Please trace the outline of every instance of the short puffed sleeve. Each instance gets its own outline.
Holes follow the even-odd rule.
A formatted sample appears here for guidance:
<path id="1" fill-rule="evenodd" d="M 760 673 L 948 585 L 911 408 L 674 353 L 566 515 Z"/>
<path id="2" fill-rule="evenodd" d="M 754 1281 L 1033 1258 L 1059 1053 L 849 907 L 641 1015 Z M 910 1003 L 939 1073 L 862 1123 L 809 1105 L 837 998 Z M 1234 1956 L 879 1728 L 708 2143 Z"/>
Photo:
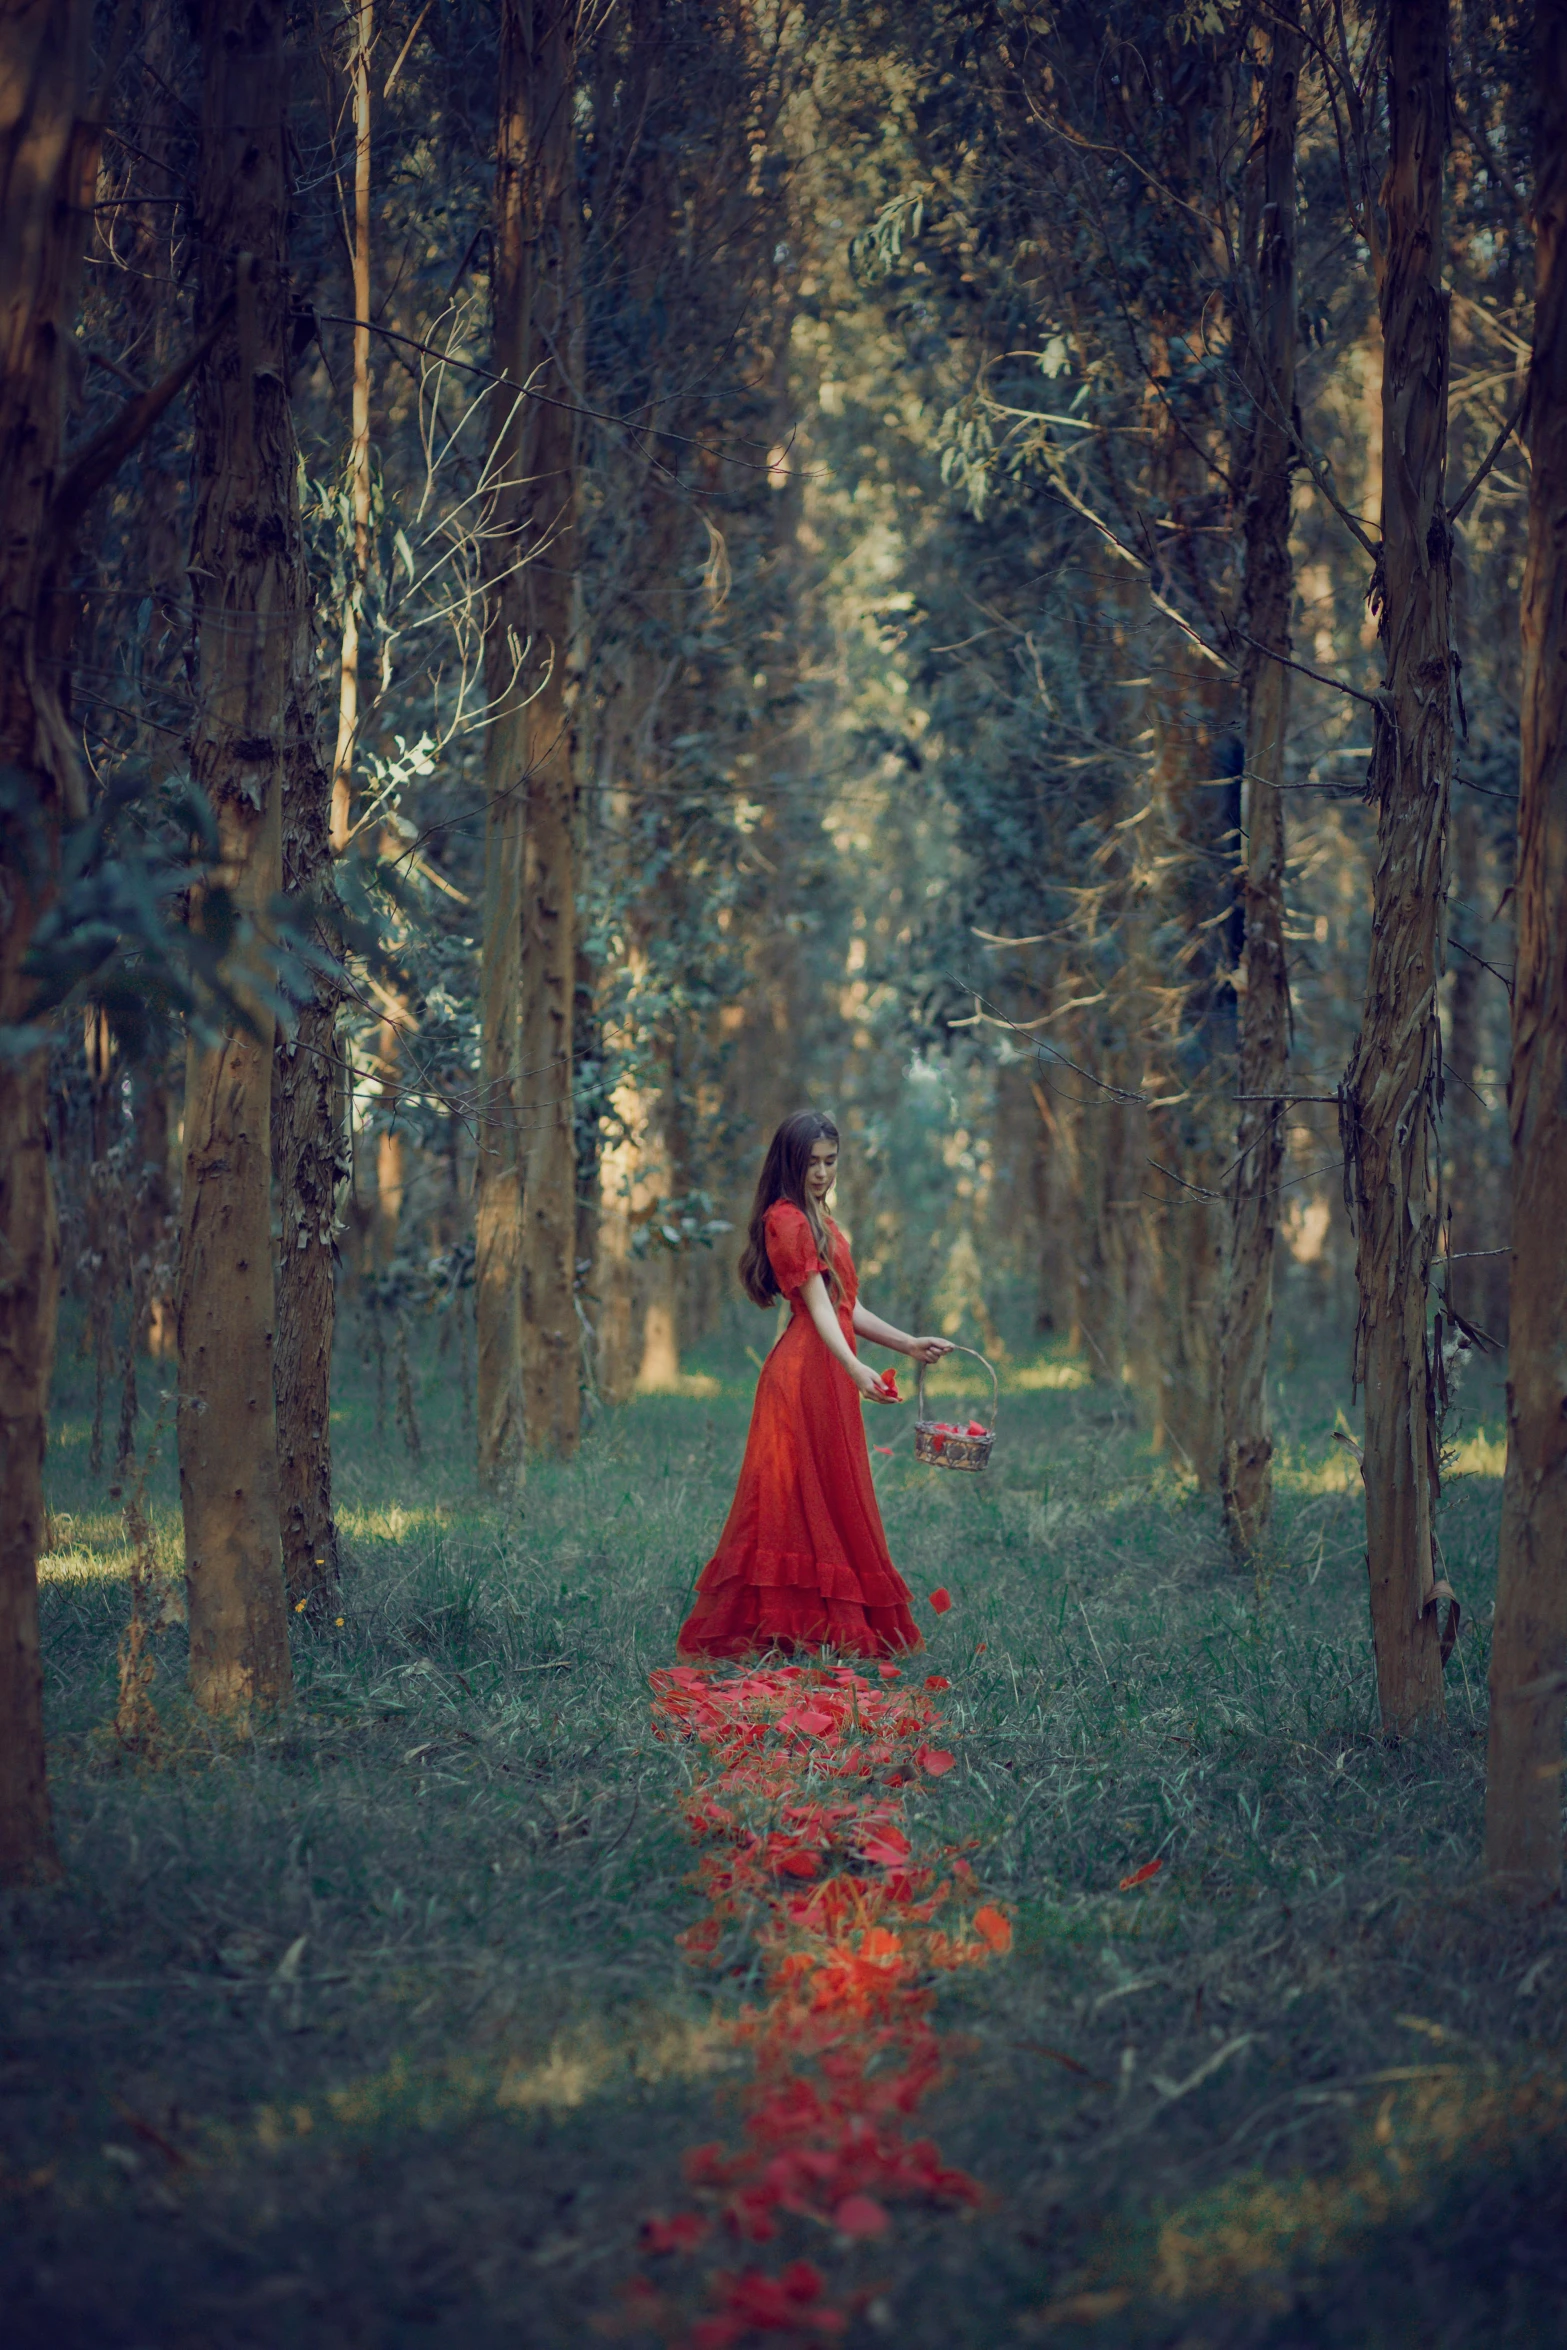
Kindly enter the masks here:
<path id="1" fill-rule="evenodd" d="M 802 1210 L 788 1202 L 776 1202 L 766 1213 L 764 1227 L 769 1262 L 780 1291 L 784 1296 L 794 1296 L 811 1274 L 825 1272 L 809 1220 Z"/>

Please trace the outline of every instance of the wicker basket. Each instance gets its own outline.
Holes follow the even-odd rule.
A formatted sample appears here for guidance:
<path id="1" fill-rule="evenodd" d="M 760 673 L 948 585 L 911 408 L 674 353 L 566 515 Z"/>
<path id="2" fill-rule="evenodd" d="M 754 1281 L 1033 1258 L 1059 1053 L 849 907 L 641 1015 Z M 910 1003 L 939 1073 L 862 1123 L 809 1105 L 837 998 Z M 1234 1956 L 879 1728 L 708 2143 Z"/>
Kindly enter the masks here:
<path id="1" fill-rule="evenodd" d="M 941 1433 L 934 1422 L 927 1419 L 924 1392 L 925 1364 L 919 1366 L 916 1403 L 915 1456 L 921 1462 L 954 1470 L 977 1472 L 987 1467 L 993 1446 L 999 1403 L 999 1381 L 992 1365 L 974 1349 L 953 1348 L 980 1362 L 993 1381 L 992 1426 L 981 1435 Z"/>

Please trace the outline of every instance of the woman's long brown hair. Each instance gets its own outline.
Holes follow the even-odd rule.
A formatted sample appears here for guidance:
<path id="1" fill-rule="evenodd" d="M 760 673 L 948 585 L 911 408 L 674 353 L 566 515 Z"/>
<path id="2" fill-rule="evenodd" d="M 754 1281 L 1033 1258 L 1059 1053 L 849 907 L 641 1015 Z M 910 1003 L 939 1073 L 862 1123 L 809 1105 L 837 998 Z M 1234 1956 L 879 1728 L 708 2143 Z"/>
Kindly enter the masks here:
<path id="1" fill-rule="evenodd" d="M 749 1297 L 761 1308 L 770 1305 L 779 1293 L 766 1247 L 765 1218 L 769 1208 L 783 1200 L 799 1208 L 809 1220 L 831 1296 L 838 1302 L 843 1294 L 825 1218 L 807 1194 L 806 1179 L 813 1145 L 820 1140 L 840 1141 L 837 1126 L 827 1113 L 807 1110 L 794 1113 L 781 1123 L 769 1143 L 756 1190 L 745 1249 L 739 1262 L 740 1279 Z"/>

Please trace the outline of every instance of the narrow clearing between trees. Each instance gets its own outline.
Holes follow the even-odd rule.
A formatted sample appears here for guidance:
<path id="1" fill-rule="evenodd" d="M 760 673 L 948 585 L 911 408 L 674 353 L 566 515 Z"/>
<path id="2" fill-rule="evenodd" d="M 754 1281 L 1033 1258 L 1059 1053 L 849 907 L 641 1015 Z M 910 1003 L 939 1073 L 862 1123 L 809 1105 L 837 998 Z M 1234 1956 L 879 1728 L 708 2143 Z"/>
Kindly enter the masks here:
<path id="1" fill-rule="evenodd" d="M 1497 1401 L 1469 1393 L 1440 1528 L 1466 1627 L 1448 1671 L 1449 1729 L 1397 1748 L 1377 1737 L 1354 1458 L 1330 1433 L 1345 1392 L 1341 1348 L 1305 1349 L 1282 1381 L 1278 1551 L 1264 1574 L 1236 1575 L 1210 1506 L 1140 1438 L 1124 1397 L 1057 1356 L 1012 1363 L 992 1468 L 967 1478 L 918 1468 L 905 1415 L 877 1415 L 877 1489 L 929 1646 L 902 1671 L 672 1672 L 674 1628 L 731 1490 L 753 1384 L 738 1326 L 685 1388 L 600 1414 L 577 1465 L 539 1471 L 514 1512 L 474 1503 L 468 1434 L 443 1366 L 420 1366 L 423 1459 L 407 1460 L 350 1378 L 336 1429 L 349 1574 L 341 1623 L 297 1632 L 295 1711 L 247 1744 L 192 1715 L 177 1622 L 151 1635 L 152 1751 L 130 1757 L 112 1729 L 130 1581 L 118 1504 L 88 1477 L 82 1366 L 65 1364 L 44 1590 L 54 1782 L 70 1875 L 63 1893 L 12 1897 L 6 1914 L 0 2095 L 8 2226 L 0 2289 L 11 2343 L 185 2345 L 747 2343 L 1490 2344 L 1551 2338 L 1567 2281 L 1567 2098 L 1559 2068 L 1567 1931 L 1559 1914 L 1508 1920 L 1478 1894 L 1489 1585 L 1501 1464 Z M 167 1460 L 153 1472 L 154 1609 L 180 1554 Z"/>

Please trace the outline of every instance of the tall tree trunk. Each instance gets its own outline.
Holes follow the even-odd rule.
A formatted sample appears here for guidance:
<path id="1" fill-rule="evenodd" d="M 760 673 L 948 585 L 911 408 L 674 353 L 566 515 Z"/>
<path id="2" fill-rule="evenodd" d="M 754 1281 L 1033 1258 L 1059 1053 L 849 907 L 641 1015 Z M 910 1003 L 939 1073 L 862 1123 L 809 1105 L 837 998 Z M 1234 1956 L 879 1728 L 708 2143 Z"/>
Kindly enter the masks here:
<path id="1" fill-rule="evenodd" d="M 1567 1210 L 1567 0 L 1540 0 L 1535 13 L 1537 68 L 1536 302 L 1528 419 L 1531 461 L 1528 551 L 1521 606 L 1523 656 L 1522 763 L 1516 895 L 1518 937 L 1508 1100 L 1513 1150 L 1512 1274 L 1507 1453 L 1492 1664 L 1486 1820 L 1487 1873 L 1516 1897 L 1539 1901 L 1560 1892 L 1563 1870 L 1561 1762 L 1567 1667 L 1567 1255 L 1561 1242 Z"/>
<path id="2" fill-rule="evenodd" d="M 577 1176 L 573 1096 L 576 965 L 576 823 L 570 657 L 575 615 L 577 421 L 570 403 L 580 398 L 579 234 L 574 125 L 576 7 L 571 0 L 530 0 L 531 68 L 537 94 L 535 203 L 528 364 L 551 401 L 528 406 L 535 555 L 522 576 L 536 660 L 547 666 L 528 711 L 527 819 L 524 852 L 520 1046 L 524 1091 L 522 1307 L 524 1426 L 531 1453 L 569 1459 L 580 1439 L 582 1346 L 576 1301 Z M 528 381 L 512 361 L 513 380 Z"/>
<path id="3" fill-rule="evenodd" d="M 24 965 L 34 932 L 55 891 L 61 826 L 86 816 L 85 788 L 68 740 L 55 674 L 40 661 L 52 506 L 58 482 L 68 373 L 96 162 L 96 141 L 85 122 L 91 9 L 84 0 L 8 0 L 0 11 L 0 476 L 6 487 L 0 526 L 0 765 L 24 796 L 2 829 L 8 883 L 0 902 L 0 1026 L 25 1024 L 33 992 Z M 46 1776 L 37 1598 L 37 1561 L 44 1521 L 42 1474 L 58 1306 L 59 1235 L 49 1163 L 46 1053 L 0 1056 L 0 1548 L 0 1884 L 59 1874 Z"/>
<path id="4" fill-rule="evenodd" d="M 146 1268 L 146 1310 L 137 1340 L 156 1361 L 174 1354 L 173 1262 L 177 1252 L 178 1214 L 169 1176 L 172 1078 L 169 1058 L 166 1054 L 138 1073 L 135 1111 L 138 1176 L 134 1254 Z"/>
<path id="5" fill-rule="evenodd" d="M 195 379 L 195 507 L 191 559 L 196 707 L 191 773 L 214 807 L 225 877 L 239 913 L 259 922 L 282 881 L 281 825 L 306 571 L 297 503 L 296 446 L 288 401 L 287 166 L 284 38 L 287 0 L 207 0 L 202 14 L 203 96 L 197 187 L 200 313 L 211 320 L 232 289 L 236 309 Z M 282 1570 L 273 1355 L 275 1309 L 270 1200 L 273 1019 L 257 999 L 252 1023 L 188 1047 L 185 1105 L 185 1166 L 178 1307 L 180 1366 L 178 1427 L 193 1694 L 209 1711 L 238 1714 L 288 1698 L 291 1678 Z"/>
<path id="6" fill-rule="evenodd" d="M 1272 1444 L 1265 1396 L 1273 1311 L 1273 1270 L 1283 1156 L 1291 1006 L 1283 932 L 1285 844 L 1282 787 L 1290 705 L 1290 671 L 1279 658 L 1290 654 L 1293 578 L 1289 544 L 1295 391 L 1295 158 L 1301 40 L 1286 0 L 1267 62 L 1247 376 L 1252 421 L 1244 461 L 1245 613 L 1244 908 L 1243 984 L 1239 987 L 1238 1111 L 1222 1342 L 1223 1438 L 1221 1489 L 1225 1529 L 1237 1554 L 1251 1552 L 1269 1523 Z"/>
<path id="7" fill-rule="evenodd" d="M 338 1595 L 339 1555 L 333 1503 L 330 1402 L 335 1325 L 337 1194 L 350 1172 L 335 1041 L 341 989 L 329 973 L 317 972 L 310 996 L 298 1006 L 292 1031 L 279 1030 L 272 1058 L 272 1155 L 280 1234 L 277 1262 L 274 1382 L 282 1555 L 287 1598 L 318 1617 Z M 329 835 L 330 779 L 321 755 L 318 715 L 312 686 L 310 634 L 302 575 L 295 583 L 294 660 L 287 687 L 282 803 L 282 881 L 286 894 L 318 902 L 320 942 L 335 957 L 342 947 Z"/>
<path id="8" fill-rule="evenodd" d="M 89 1327 L 94 1370 L 94 1403 L 89 1446 L 89 1468 L 95 1476 L 102 1470 L 105 1404 L 112 1363 L 114 1312 L 123 1270 L 121 1230 L 125 1205 L 110 1155 L 119 1138 L 117 1059 L 114 1036 L 104 1007 L 90 1003 L 84 1019 L 84 1058 L 87 1082 L 89 1143 L 84 1208 Z"/>
<path id="9" fill-rule="evenodd" d="M 580 1432 L 580 1342 L 575 1298 L 576 1196 L 572 1084 L 576 930 L 572 729 L 568 676 L 576 515 L 573 359 L 578 275 L 573 112 L 576 12 L 567 0 L 503 0 L 494 265 L 495 423 L 490 456 L 494 504 L 487 542 L 486 674 L 493 714 L 486 738 L 486 882 L 482 985 L 482 1107 L 477 1206 L 480 1476 L 492 1483 L 520 1475 L 524 1448 L 569 1456 Z"/>
<path id="10" fill-rule="evenodd" d="M 393 1261 L 399 1241 L 404 1194 L 404 1142 L 396 1124 L 400 1103 L 400 1020 L 405 1008 L 398 1003 L 395 1014 L 389 1009 L 378 1026 L 377 1061 L 380 1072 L 379 1105 L 386 1122 L 378 1132 L 376 1142 L 376 1263 L 384 1271 Z"/>
<path id="11" fill-rule="evenodd" d="M 355 28 L 348 70 L 355 98 L 355 238 L 352 242 L 352 275 L 355 279 L 355 341 L 352 345 L 352 387 L 348 449 L 348 494 L 355 524 L 355 563 L 343 603 L 343 647 L 338 665 L 338 742 L 331 758 L 331 851 L 340 856 L 348 845 L 356 739 L 359 734 L 359 629 L 364 621 L 364 584 L 369 576 L 369 262 L 372 258 L 369 219 L 369 64 L 376 28 L 375 0 L 349 0 Z"/>
<path id="12" fill-rule="evenodd" d="M 519 1078 L 522 887 L 526 810 L 527 724 L 521 667 L 528 626 L 521 580 L 527 514 L 526 401 L 516 384 L 526 380 L 530 155 L 528 62 L 519 12 L 526 0 L 502 0 L 501 82 L 494 197 L 493 354 L 496 371 L 504 377 L 517 365 L 517 381 L 494 388 L 489 461 L 493 503 L 486 543 L 486 680 L 492 708 L 485 740 L 486 819 L 480 984 L 481 1082 L 475 1177 L 476 1440 L 479 1480 L 492 1488 L 521 1479 L 524 1461 L 522 1389 L 522 1167 Z"/>
<path id="13" fill-rule="evenodd" d="M 320 1618 L 336 1604 L 340 1566 L 332 1487 L 330 1396 L 335 1325 L 336 1197 L 350 1170 L 336 1062 L 336 1027 L 341 991 L 327 975 L 318 973 L 310 998 L 298 1007 L 293 1034 L 278 1034 L 273 1061 L 273 1158 L 282 1232 L 277 1264 L 277 1334 L 274 1372 L 282 1555 L 286 1592 L 292 1605 Z M 355 0 L 351 69 L 355 130 L 350 496 L 354 533 L 352 573 L 344 600 L 337 737 L 330 777 L 323 768 L 310 675 L 308 614 L 299 597 L 283 786 L 283 884 L 289 894 L 322 900 L 327 948 L 340 952 L 339 904 L 331 877 L 333 857 L 346 847 L 350 825 L 353 758 L 360 717 L 360 632 L 369 559 L 370 475 L 369 402 L 371 199 L 369 61 L 373 32 L 373 0 Z"/>
<path id="14" fill-rule="evenodd" d="M 352 249 L 353 329 L 349 475 L 354 541 L 352 574 L 344 600 L 340 660 L 339 713 L 331 782 L 330 837 L 333 853 L 342 854 L 350 832 L 353 758 L 360 719 L 360 660 L 364 597 L 369 568 L 371 487 L 370 468 L 371 136 L 370 56 L 373 43 L 373 0 L 349 0 L 354 29 L 350 66 L 355 130 L 354 229 Z"/>
<path id="15" fill-rule="evenodd" d="M 1442 1081 L 1438 1010 L 1453 745 L 1450 624 L 1451 534 L 1444 505 L 1448 396 L 1448 301 L 1442 285 L 1442 178 L 1447 112 L 1448 0 L 1391 0 L 1388 78 L 1391 155 L 1385 186 L 1386 248 L 1379 298 L 1383 332 L 1383 536 L 1372 590 L 1387 667 L 1375 725 L 1371 784 L 1379 809 L 1372 938 L 1362 1027 L 1340 1091 L 1346 1194 L 1356 1232 L 1359 1311 L 1353 1368 L 1365 1391 L 1364 1479 L 1371 1614 L 1383 1728 L 1395 1734 L 1444 1712 L 1431 1522 L 1438 1481 L 1436 1403 L 1427 1329 L 1427 1294 L 1440 1217 L 1439 1111 Z"/>
<path id="16" fill-rule="evenodd" d="M 1449 989 L 1449 1020 L 1444 1062 L 1446 1081 L 1447 1246 L 1460 1260 L 1449 1268 L 1448 1289 L 1458 1312 L 1488 1329 L 1479 1306 L 1482 1268 L 1468 1254 L 1492 1246 L 1486 1208 L 1486 1105 L 1475 1086 L 1482 1062 L 1480 990 L 1484 973 L 1472 954 L 1458 953 Z M 1455 926 L 1470 939 L 1479 937 L 1480 857 L 1479 819 L 1472 799 L 1466 794 L 1456 801 L 1452 818 Z M 1462 642 L 1469 637 L 1460 611 L 1458 633 Z"/>

